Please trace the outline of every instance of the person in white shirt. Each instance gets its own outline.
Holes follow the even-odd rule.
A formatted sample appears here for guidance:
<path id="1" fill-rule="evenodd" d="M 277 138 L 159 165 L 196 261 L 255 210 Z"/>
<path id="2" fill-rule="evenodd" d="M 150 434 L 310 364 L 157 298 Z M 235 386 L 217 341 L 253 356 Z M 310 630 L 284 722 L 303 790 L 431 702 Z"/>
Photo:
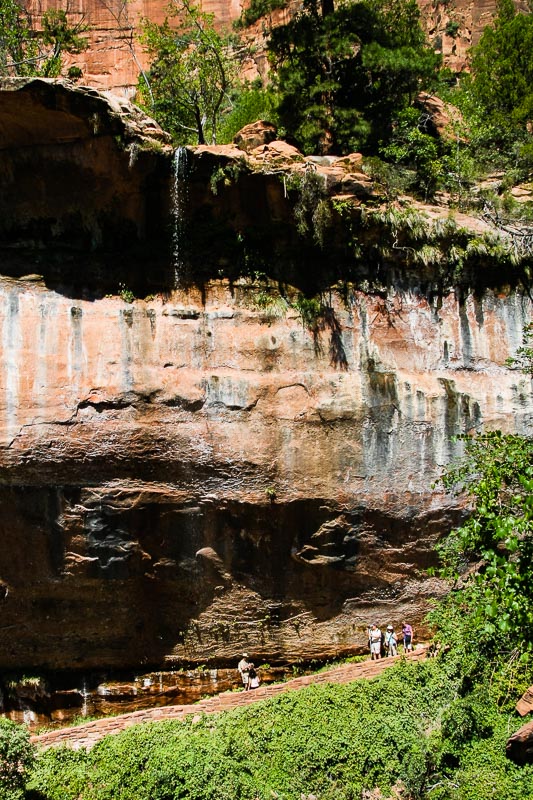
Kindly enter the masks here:
<path id="1" fill-rule="evenodd" d="M 249 676 L 250 664 L 248 660 L 248 653 L 244 652 L 242 658 L 239 662 L 237 668 L 240 674 L 244 690 L 247 691 L 249 688 Z"/>
<path id="2" fill-rule="evenodd" d="M 371 660 L 376 660 L 381 658 L 381 640 L 382 636 L 381 631 L 374 623 L 369 629 L 369 643 L 371 656 Z"/>

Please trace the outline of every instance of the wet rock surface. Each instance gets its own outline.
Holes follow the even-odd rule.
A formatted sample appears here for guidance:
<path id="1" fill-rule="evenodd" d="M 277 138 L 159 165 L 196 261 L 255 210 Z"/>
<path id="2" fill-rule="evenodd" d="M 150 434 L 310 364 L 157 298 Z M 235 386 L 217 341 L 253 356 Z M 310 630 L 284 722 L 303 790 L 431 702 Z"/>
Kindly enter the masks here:
<path id="1" fill-rule="evenodd" d="M 231 692 L 242 688 L 239 674 L 236 668 L 209 668 L 203 665 L 192 669 L 175 669 L 170 671 L 134 672 L 128 674 L 112 673 L 53 673 L 47 676 L 3 676 L 0 712 L 6 717 L 29 726 L 32 731 L 45 728 L 56 729 L 71 724 L 80 724 L 85 719 L 92 719 L 131 713 L 143 709 L 158 708 L 176 704 L 189 705 L 222 692 Z M 262 686 L 294 676 L 292 667 L 257 666 Z M 303 665 L 295 666 L 300 675 L 306 669 Z"/>
<path id="2" fill-rule="evenodd" d="M 295 313 L 268 322 L 222 283 L 196 294 L 129 303 L 120 300 L 78 301 L 73 315 L 71 300 L 34 283 L 3 281 L 0 290 L 3 378 L 1 401 L 1 550 L 3 667 L 45 666 L 51 668 L 126 667 L 182 660 L 199 663 L 225 662 L 252 645 L 261 661 L 277 662 L 362 652 L 366 646 L 366 626 L 370 620 L 421 620 L 429 598 L 443 590 L 426 572 L 435 540 L 465 513 L 459 501 L 434 492 L 430 483 L 462 446 L 452 437 L 482 425 L 529 431 L 531 383 L 503 365 L 517 343 L 530 306 L 523 298 L 487 296 L 480 306 L 471 299 L 463 307 L 450 295 L 436 312 L 425 300 L 404 294 L 394 328 L 382 313 L 380 300 L 358 292 L 348 308 L 338 307 L 348 367 L 341 371 L 330 364 L 326 339 L 320 352 Z M 185 318 L 168 313 L 181 306 L 198 312 Z"/>

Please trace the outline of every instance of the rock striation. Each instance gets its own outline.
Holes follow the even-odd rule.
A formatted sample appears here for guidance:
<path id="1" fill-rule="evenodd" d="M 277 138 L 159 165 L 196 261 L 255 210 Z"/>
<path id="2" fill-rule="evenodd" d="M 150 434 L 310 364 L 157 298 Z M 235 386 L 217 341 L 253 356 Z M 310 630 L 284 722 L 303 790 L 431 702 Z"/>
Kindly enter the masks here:
<path id="1" fill-rule="evenodd" d="M 367 623 L 413 621 L 420 637 L 428 600 L 446 589 L 427 573 L 435 540 L 465 515 L 464 502 L 431 488 L 442 467 L 462 451 L 455 435 L 485 428 L 531 433 L 531 381 L 504 363 L 520 344 L 523 325 L 531 316 L 531 299 L 487 270 L 476 289 L 437 284 L 400 249 L 386 262 L 364 262 L 360 278 L 343 292 L 331 282 L 322 288 L 325 325 L 309 326 L 302 315 L 305 282 L 340 266 L 340 245 L 314 246 L 296 233 L 287 161 L 298 171 L 321 173 L 332 197 L 348 197 L 356 204 L 376 193 L 356 154 L 344 163 L 308 161 L 279 142 L 262 146 L 249 164 L 243 150 L 192 150 L 183 237 L 196 242 L 185 281 L 174 275 L 176 238 L 165 234 L 175 219 L 171 205 L 172 159 L 157 131 L 157 148 L 141 144 L 133 160 L 128 144 L 135 139 L 94 94 L 35 81 L 0 93 L 0 164 L 10 179 L 10 200 L 2 205 L 0 303 L 0 604 L 2 613 L 0 667 L 60 670 L 232 663 L 244 647 L 271 664 L 365 651 Z M 295 301 L 281 307 L 260 301 L 290 267 L 299 283 L 285 291 Z M 252 247 L 259 229 L 270 232 L 271 250 Z M 72 214 L 94 236 L 77 235 Z M 367 236 L 374 241 L 382 229 L 367 225 Z M 152 125 L 138 119 L 138 131 Z M 88 124 L 97 111 L 99 126 Z"/>

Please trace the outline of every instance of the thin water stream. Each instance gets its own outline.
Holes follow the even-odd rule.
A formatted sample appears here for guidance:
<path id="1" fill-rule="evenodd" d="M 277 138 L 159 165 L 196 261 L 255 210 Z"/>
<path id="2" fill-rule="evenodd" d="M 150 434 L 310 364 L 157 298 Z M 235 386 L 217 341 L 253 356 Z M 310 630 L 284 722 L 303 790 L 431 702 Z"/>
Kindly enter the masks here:
<path id="1" fill-rule="evenodd" d="M 188 184 L 187 180 L 188 162 L 188 152 L 186 147 L 181 146 L 175 149 L 173 161 L 171 197 L 172 205 L 173 228 L 172 237 L 174 278 L 175 288 L 182 287 L 185 271 L 184 254 L 184 247 L 186 232 L 186 212 L 188 201 Z"/>

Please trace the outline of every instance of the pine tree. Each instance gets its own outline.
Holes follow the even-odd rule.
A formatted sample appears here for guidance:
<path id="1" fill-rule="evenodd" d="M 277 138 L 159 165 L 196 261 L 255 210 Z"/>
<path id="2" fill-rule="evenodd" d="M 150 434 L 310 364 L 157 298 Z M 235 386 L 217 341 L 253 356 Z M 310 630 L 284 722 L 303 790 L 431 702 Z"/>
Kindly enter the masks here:
<path id="1" fill-rule="evenodd" d="M 315 0 L 307 0 L 302 10 L 286 25 L 272 30 L 269 42 L 270 57 L 275 73 L 275 83 L 280 96 L 279 117 L 287 131 L 305 151 L 334 152 L 354 150 L 371 150 L 390 133 L 392 114 L 407 106 L 434 75 L 439 64 L 439 58 L 427 45 L 420 24 L 418 6 L 414 0 L 364 0 L 324 12 Z"/>

